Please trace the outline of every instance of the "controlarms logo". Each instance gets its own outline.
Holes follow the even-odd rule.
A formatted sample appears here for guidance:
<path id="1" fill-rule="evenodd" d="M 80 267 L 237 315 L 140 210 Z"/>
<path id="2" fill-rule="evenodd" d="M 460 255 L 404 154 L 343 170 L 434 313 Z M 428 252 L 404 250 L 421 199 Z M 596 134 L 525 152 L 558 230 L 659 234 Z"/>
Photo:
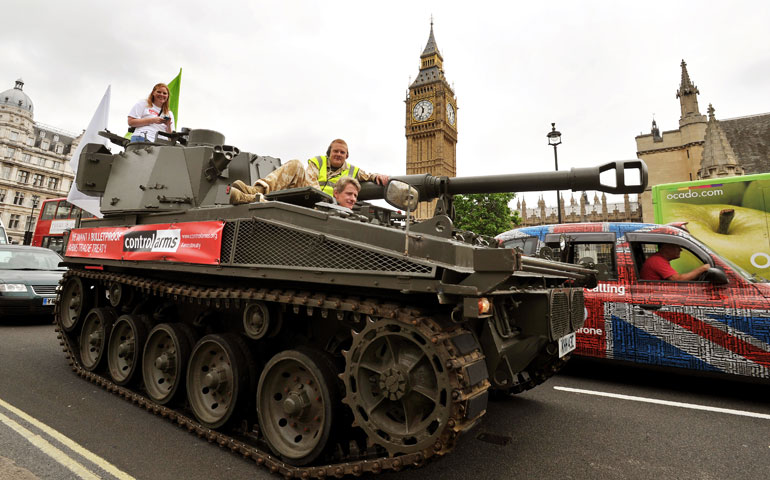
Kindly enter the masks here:
<path id="1" fill-rule="evenodd" d="M 180 244 L 181 236 L 181 229 L 169 229 L 167 230 L 161 230 L 139 231 L 126 234 L 123 240 L 123 252 L 176 252 Z"/>

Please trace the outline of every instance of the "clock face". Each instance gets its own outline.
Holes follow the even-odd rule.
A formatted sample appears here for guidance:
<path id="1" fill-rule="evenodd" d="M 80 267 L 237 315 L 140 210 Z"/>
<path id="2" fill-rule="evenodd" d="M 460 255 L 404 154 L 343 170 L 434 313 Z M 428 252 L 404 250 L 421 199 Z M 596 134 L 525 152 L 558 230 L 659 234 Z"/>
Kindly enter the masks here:
<path id="1" fill-rule="evenodd" d="M 447 119 L 450 125 L 455 125 L 455 120 L 456 120 L 454 107 L 451 103 L 447 103 Z"/>
<path id="2" fill-rule="evenodd" d="M 421 100 L 414 106 L 413 111 L 413 118 L 418 121 L 424 121 L 428 119 L 432 115 L 433 111 L 433 105 L 430 101 L 426 100 Z"/>

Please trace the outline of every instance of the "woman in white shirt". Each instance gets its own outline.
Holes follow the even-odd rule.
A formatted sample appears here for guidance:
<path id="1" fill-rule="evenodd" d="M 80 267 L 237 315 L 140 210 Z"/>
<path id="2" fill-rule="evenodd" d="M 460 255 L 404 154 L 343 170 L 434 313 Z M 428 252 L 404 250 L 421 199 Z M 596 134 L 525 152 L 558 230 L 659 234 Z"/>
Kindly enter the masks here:
<path id="1" fill-rule="evenodd" d="M 128 126 L 134 128 L 130 142 L 155 142 L 158 131 L 173 132 L 175 127 L 173 113 L 169 109 L 169 91 L 167 85 L 163 83 L 158 83 L 153 88 L 147 99 L 139 101 L 130 111 L 128 115 Z"/>

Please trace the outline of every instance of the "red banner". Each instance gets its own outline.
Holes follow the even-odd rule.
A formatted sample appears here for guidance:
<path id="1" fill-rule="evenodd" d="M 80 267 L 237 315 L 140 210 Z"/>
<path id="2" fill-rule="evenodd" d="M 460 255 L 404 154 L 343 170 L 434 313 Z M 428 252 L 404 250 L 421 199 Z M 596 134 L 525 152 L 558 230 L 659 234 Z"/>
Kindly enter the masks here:
<path id="1" fill-rule="evenodd" d="M 224 222 L 217 221 L 165 224 L 141 225 L 130 227 L 110 227 L 73 229 L 70 234 L 65 256 L 117 260 L 147 260 L 207 264 L 219 264 Z"/>

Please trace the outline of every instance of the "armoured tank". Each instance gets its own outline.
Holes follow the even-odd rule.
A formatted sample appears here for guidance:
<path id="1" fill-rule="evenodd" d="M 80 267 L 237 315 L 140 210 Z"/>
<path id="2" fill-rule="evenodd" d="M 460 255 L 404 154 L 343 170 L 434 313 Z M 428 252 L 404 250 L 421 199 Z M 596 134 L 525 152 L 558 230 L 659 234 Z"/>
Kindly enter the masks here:
<path id="1" fill-rule="evenodd" d="M 399 212 L 361 201 L 352 211 L 332 204 L 325 194 L 309 188 L 272 192 L 263 203 L 228 205 L 228 185 L 237 179 L 250 183 L 280 165 L 279 159 L 244 152 L 225 143 L 223 134 L 208 130 L 187 130 L 155 143 L 129 144 L 119 136 L 101 132 L 122 148 L 117 154 L 101 144 L 88 144 L 82 153 L 76 180 L 80 191 L 101 197 L 102 219 L 85 220 L 65 235 L 64 263 L 68 268 L 59 288 L 56 317 L 61 342 L 74 371 L 82 377 L 286 478 L 317 478 L 374 473 L 419 465 L 450 452 L 460 436 L 484 417 L 490 392 L 516 393 L 536 386 L 562 368 L 584 319 L 583 286 L 595 282 L 593 270 L 550 260 L 526 257 L 491 240 L 453 227 L 451 197 L 458 193 L 568 189 L 641 192 L 646 184 L 646 166 L 638 160 L 561 172 L 465 178 L 442 178 L 425 175 L 395 177 L 386 188 L 367 184 L 359 199 L 383 198 L 406 211 Z M 438 199 L 435 216 L 418 222 L 408 215 L 417 200 Z M 638 170 L 636 185 L 626 183 L 626 171 Z"/>

